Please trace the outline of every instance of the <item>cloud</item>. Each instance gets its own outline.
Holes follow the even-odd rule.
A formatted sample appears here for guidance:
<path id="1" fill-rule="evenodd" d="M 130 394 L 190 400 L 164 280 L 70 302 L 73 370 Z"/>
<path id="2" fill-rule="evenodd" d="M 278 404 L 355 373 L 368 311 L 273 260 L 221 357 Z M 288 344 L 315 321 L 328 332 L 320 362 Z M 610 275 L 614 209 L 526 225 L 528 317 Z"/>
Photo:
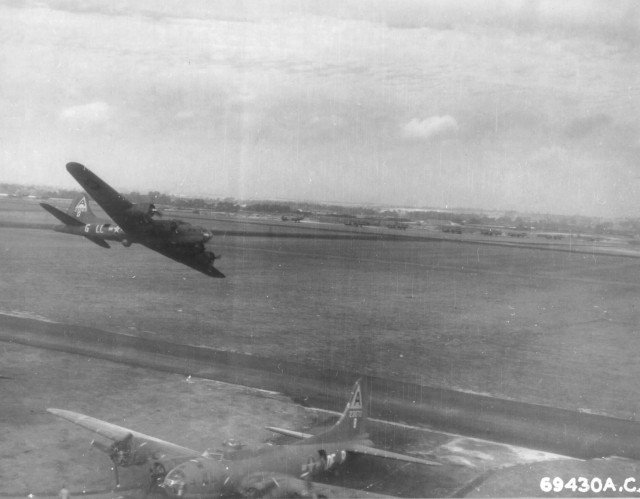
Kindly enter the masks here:
<path id="1" fill-rule="evenodd" d="M 27 160 L 46 169 L 54 156 L 62 165 L 71 155 L 93 165 L 134 162 L 160 170 L 154 188 L 203 195 L 210 184 L 221 195 L 255 195 L 318 199 L 424 203 L 492 207 L 514 203 L 521 207 L 598 210 L 586 195 L 607 181 L 632 182 L 640 152 L 640 129 L 633 54 L 626 49 L 623 18 L 634 28 L 640 7 L 625 0 L 614 3 L 585 0 L 486 1 L 475 3 L 464 0 L 398 0 L 392 5 L 382 0 L 251 0 L 189 1 L 162 1 L 39 0 L 25 2 L 24 8 L 0 7 L 0 23 L 4 28 L 0 56 L 6 68 L 0 83 L 0 133 L 7 138 L 6 160 L 24 161 L 25 144 L 39 144 Z M 617 203 L 621 213 L 637 213 L 640 203 Z M 409 174 L 421 182 L 395 182 Z M 351 181 L 345 189 L 337 180 L 346 176 Z"/>
<path id="2" fill-rule="evenodd" d="M 393 29 L 432 28 L 438 30 L 475 30 L 479 28 L 503 29 L 518 33 L 542 33 L 546 35 L 577 36 L 593 40 L 596 36 L 611 42 L 624 41 L 636 44 L 639 39 L 638 22 L 640 18 L 640 4 L 635 0 L 620 0 L 616 2 L 608 2 L 600 0 L 530 0 L 524 1 L 502 0 L 485 0 L 481 2 L 471 2 L 467 0 L 400 0 L 393 2 L 382 0 L 368 0 L 366 10 L 360 0 L 327 0 L 321 4 L 325 14 L 329 13 L 339 17 L 368 20 L 385 24 Z"/>
<path id="3" fill-rule="evenodd" d="M 565 133 L 568 138 L 582 138 L 601 130 L 611 123 L 611 117 L 603 113 L 599 113 L 591 116 L 582 117 L 574 119 L 566 128 Z"/>
<path id="4" fill-rule="evenodd" d="M 437 137 L 447 136 L 456 132 L 458 128 L 456 120 L 450 115 L 434 116 L 421 120 L 414 118 L 402 127 L 401 134 L 403 138 L 414 140 L 431 140 Z"/>
<path id="5" fill-rule="evenodd" d="M 97 101 L 91 103 L 69 107 L 63 110 L 60 114 L 60 120 L 73 129 L 79 130 L 106 123 L 110 117 L 110 106 L 106 103 L 101 101 Z"/>
<path id="6" fill-rule="evenodd" d="M 192 120 L 196 115 L 194 111 L 190 110 L 182 110 L 177 112 L 176 111 L 174 118 L 178 121 L 183 121 Z"/>

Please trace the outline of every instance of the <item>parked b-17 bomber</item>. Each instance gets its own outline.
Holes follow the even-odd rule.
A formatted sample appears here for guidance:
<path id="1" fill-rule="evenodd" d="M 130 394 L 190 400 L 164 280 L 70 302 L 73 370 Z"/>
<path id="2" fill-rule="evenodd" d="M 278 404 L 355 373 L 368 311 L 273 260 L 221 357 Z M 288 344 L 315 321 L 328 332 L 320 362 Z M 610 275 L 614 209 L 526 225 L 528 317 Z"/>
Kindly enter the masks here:
<path id="1" fill-rule="evenodd" d="M 110 445 L 93 442 L 94 446 L 107 453 L 112 461 L 118 486 L 118 467 L 137 467 L 143 472 L 151 473 L 150 488 L 159 487 L 168 497 L 201 498 L 225 496 L 261 497 L 265 496 L 300 497 L 318 495 L 312 491 L 322 486 L 312 483 L 313 478 L 346 462 L 355 455 L 366 455 L 437 467 L 440 463 L 374 448 L 366 430 L 368 415 L 368 394 L 359 380 L 354 385 L 349 402 L 336 424 L 323 433 L 314 435 L 273 427 L 267 427 L 270 431 L 299 439 L 299 441 L 288 445 L 268 445 L 255 449 L 232 449 L 219 453 L 202 453 L 87 416 L 67 410 L 47 409 L 51 413 L 92 431 L 114 442 Z"/>
<path id="2" fill-rule="evenodd" d="M 160 214 L 153 204 L 133 204 L 87 168 L 77 163 L 69 163 L 65 166 L 69 172 L 116 224 L 98 220 L 92 213 L 85 195 L 73 202 L 67 214 L 45 202 L 40 205 L 64 224 L 56 227 L 57 231 L 83 236 L 102 247 L 109 248 L 108 241 L 119 241 L 125 246 L 137 243 L 212 277 L 221 278 L 226 276 L 213 266 L 216 256 L 213 252 L 205 249 L 205 245 L 212 237 L 211 231 L 174 219 L 158 219 Z"/>

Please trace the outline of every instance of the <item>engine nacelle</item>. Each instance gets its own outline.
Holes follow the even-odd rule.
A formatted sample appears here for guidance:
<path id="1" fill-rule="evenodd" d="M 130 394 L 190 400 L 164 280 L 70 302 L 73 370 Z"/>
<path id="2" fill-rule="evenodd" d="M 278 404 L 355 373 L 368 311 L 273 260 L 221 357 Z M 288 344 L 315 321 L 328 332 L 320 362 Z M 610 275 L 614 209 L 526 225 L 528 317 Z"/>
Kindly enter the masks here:
<path id="1" fill-rule="evenodd" d="M 223 447 L 230 449 L 235 451 L 240 450 L 246 445 L 242 442 L 233 438 L 228 439 L 222 442 Z"/>
<path id="2" fill-rule="evenodd" d="M 142 452 L 137 452 L 133 440 L 133 436 L 130 432 L 126 437 L 121 440 L 113 442 L 114 443 L 109 446 L 93 440 L 92 445 L 97 448 L 108 454 L 115 466 L 122 467 L 145 464 L 150 459 L 148 453 Z"/>

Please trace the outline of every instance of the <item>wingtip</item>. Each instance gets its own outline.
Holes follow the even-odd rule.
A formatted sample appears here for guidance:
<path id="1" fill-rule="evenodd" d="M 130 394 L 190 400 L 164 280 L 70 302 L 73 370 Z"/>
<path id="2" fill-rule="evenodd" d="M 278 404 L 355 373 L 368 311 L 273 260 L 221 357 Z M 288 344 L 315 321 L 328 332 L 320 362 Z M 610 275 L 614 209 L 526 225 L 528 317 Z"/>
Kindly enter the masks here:
<path id="1" fill-rule="evenodd" d="M 215 268 L 211 268 L 209 272 L 209 274 L 211 277 L 218 278 L 226 278 L 225 274 L 224 274 L 217 269 Z"/>
<path id="2" fill-rule="evenodd" d="M 436 461 L 424 460 L 423 459 L 422 463 L 429 466 L 442 466 L 442 463 Z"/>
<path id="3" fill-rule="evenodd" d="M 86 169 L 85 168 L 82 164 L 74 162 L 70 162 L 66 164 L 66 168 L 68 172 L 73 174 L 75 172 L 82 170 Z"/>
<path id="4" fill-rule="evenodd" d="M 65 418 L 71 415 L 78 414 L 71 411 L 62 409 L 54 408 L 47 408 L 46 411 L 57 416 Z"/>

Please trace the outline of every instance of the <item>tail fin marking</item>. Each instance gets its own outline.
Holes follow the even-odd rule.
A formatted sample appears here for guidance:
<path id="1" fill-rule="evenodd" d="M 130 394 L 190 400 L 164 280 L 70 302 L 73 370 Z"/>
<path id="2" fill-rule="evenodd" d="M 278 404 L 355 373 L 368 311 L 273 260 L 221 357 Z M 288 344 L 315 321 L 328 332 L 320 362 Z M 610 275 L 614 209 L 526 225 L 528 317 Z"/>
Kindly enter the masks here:
<path id="1" fill-rule="evenodd" d="M 351 397 L 341 417 L 335 426 L 336 430 L 344 428 L 347 434 L 351 436 L 359 435 L 365 432 L 364 428 L 366 421 L 366 414 L 362 391 L 361 381 L 359 378 L 353 386 Z"/>
<path id="2" fill-rule="evenodd" d="M 86 224 L 87 223 L 95 222 L 97 218 L 91 209 L 87 195 L 83 193 L 76 197 L 71 203 L 67 211 L 67 214 L 76 218 Z"/>
<path id="3" fill-rule="evenodd" d="M 350 440 L 361 440 L 368 439 L 368 434 L 366 430 L 366 426 L 368 415 L 368 394 L 366 389 L 363 389 L 362 382 L 359 378 L 354 385 L 352 390 L 350 399 L 336 424 L 325 432 L 314 436 L 302 442 L 307 443 Z"/>

